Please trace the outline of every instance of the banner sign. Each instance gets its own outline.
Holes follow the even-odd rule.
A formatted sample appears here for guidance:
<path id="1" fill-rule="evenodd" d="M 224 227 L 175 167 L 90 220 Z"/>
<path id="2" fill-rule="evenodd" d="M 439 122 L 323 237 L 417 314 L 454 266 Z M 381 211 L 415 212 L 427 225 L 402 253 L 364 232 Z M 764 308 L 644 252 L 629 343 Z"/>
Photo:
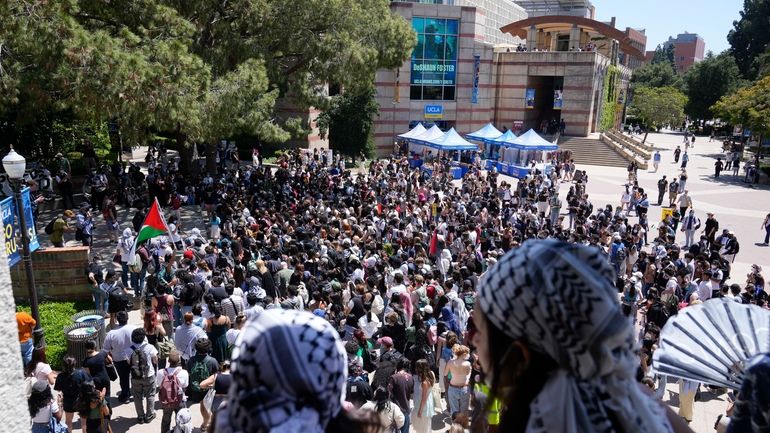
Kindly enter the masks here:
<path id="1" fill-rule="evenodd" d="M 456 82 L 456 61 L 429 60 L 431 59 L 419 60 L 413 59 L 411 62 L 411 85 L 446 86 L 454 86 Z"/>
<path id="2" fill-rule="evenodd" d="M 471 99 L 471 104 L 477 104 L 478 102 L 479 83 L 480 67 L 480 55 L 474 55 L 473 83 Z"/>
<path id="3" fill-rule="evenodd" d="M 39 243 L 35 227 L 32 206 L 30 188 L 25 188 L 22 192 L 22 201 L 24 209 L 25 220 L 29 241 L 30 253 L 39 249 Z"/>
<path id="4" fill-rule="evenodd" d="M 518 120 L 513 122 L 513 128 L 511 128 L 515 131 L 519 131 L 523 129 L 523 126 L 524 122 Z"/>
<path id="5" fill-rule="evenodd" d="M 525 101 L 525 105 L 526 109 L 534 109 L 535 103 L 535 89 L 533 88 L 527 88 L 526 91 Z"/>
<path id="6" fill-rule="evenodd" d="M 21 252 L 23 247 L 19 230 L 19 222 L 14 197 L 8 197 L 0 202 L 0 214 L 2 218 L 5 241 L 4 247 L 8 258 L 8 264 L 10 268 L 21 261 Z M 30 252 L 33 252 L 39 248 L 39 243 L 34 225 L 29 188 L 25 188 L 22 192 L 23 211 L 25 212 L 26 228 L 30 242 Z"/>
<path id="7" fill-rule="evenodd" d="M 563 101 L 563 97 L 562 90 L 554 90 L 554 97 L 553 106 L 554 110 L 560 110 L 562 109 Z"/>
<path id="8" fill-rule="evenodd" d="M 425 119 L 443 119 L 443 105 L 426 105 L 424 108 L 424 115 Z"/>

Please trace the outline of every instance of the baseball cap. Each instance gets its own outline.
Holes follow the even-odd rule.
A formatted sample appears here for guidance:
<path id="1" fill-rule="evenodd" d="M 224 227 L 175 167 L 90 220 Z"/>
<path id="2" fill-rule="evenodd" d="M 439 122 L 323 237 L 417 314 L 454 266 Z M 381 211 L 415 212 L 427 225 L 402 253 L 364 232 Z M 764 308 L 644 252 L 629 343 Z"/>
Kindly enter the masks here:
<path id="1" fill-rule="evenodd" d="M 391 337 L 386 337 L 383 337 L 378 340 L 378 344 L 379 344 L 391 347 L 393 346 L 393 341 Z"/>

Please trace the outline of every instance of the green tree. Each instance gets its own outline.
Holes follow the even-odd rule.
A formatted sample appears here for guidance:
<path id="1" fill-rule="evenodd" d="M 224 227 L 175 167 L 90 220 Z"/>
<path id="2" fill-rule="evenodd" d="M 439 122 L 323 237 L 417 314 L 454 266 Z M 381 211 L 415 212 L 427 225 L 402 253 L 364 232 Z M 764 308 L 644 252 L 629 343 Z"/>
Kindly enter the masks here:
<path id="1" fill-rule="evenodd" d="M 704 60 L 693 65 L 686 73 L 684 79 L 688 100 L 685 110 L 686 114 L 694 119 L 708 120 L 713 117 L 711 107 L 723 96 L 734 92 L 739 86 L 741 81 L 738 66 L 730 53 L 726 51 L 716 56 L 710 51 Z"/>
<path id="2" fill-rule="evenodd" d="M 766 137 L 770 136 L 770 76 L 758 80 L 754 85 L 741 88 L 729 95 L 724 96 L 712 106 L 712 110 L 716 115 L 734 125 L 741 125 L 750 129 L 753 133 Z"/>
<path id="3" fill-rule="evenodd" d="M 636 89 L 630 108 L 631 113 L 649 128 L 658 129 L 666 125 L 679 125 L 685 120 L 684 109 L 687 102 L 687 97 L 680 91 L 672 87 L 662 87 L 658 88 L 646 87 Z M 646 133 L 643 142 L 647 137 Z"/>
<path id="4" fill-rule="evenodd" d="M 0 5 L 0 112 L 13 108 L 18 113 L 37 113 L 50 106 L 70 110 L 79 118 L 97 121 L 118 121 L 124 141 L 133 146 L 160 132 L 175 137 L 180 151 L 187 151 L 186 142 L 214 143 L 217 139 L 237 134 L 250 134 L 263 141 L 279 143 L 307 131 L 299 118 L 278 118 L 276 107 L 280 98 L 299 108 L 329 104 L 321 88 L 327 83 L 336 82 L 351 88 L 370 81 L 376 69 L 395 67 L 408 57 L 416 38 L 408 23 L 390 11 L 388 0 L 234 0 L 226 2 L 186 2 L 175 0 L 113 0 L 108 2 L 7 0 Z"/>
<path id="5" fill-rule="evenodd" d="M 655 50 L 653 57 L 650 63 L 655 64 L 668 63 L 675 70 L 675 48 L 673 44 L 665 44 L 663 45 L 658 45 Z"/>
<path id="6" fill-rule="evenodd" d="M 375 99 L 376 89 L 372 85 L 343 92 L 332 97 L 328 109 L 319 116 L 317 122 L 322 138 L 328 134 L 331 148 L 347 156 L 351 156 L 353 160 L 361 154 L 367 157 L 373 156 L 374 150 L 373 132 L 374 122 L 374 117 L 379 114 L 379 107 Z"/>
<path id="7" fill-rule="evenodd" d="M 634 70 L 631 79 L 632 88 L 645 87 L 673 87 L 679 89 L 682 87 L 682 80 L 669 62 L 664 62 L 654 63 L 650 62 Z"/>
<path id="8" fill-rule="evenodd" d="M 755 62 L 759 56 L 770 49 L 770 13 L 770 0 L 744 0 L 744 8 L 740 13 L 741 19 L 733 22 L 733 29 L 728 33 L 727 38 L 731 46 L 731 51 L 744 78 L 752 80 L 758 76 L 759 65 Z"/>

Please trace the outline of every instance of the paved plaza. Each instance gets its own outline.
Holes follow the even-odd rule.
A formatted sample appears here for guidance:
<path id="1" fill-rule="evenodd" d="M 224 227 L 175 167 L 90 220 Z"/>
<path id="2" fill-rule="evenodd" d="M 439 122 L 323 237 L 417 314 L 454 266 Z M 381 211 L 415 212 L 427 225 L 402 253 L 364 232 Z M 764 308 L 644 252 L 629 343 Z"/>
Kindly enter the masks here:
<path id="1" fill-rule="evenodd" d="M 764 232 L 759 229 L 764 217 L 770 210 L 770 185 L 750 185 L 743 182 L 743 176 L 735 177 L 727 173 L 718 179 L 714 179 L 713 164 L 721 153 L 721 142 L 708 142 L 708 137 L 697 137 L 694 149 L 689 150 L 690 158 L 687 168 L 689 177 L 687 189 L 692 197 L 697 216 L 705 221 L 707 211 L 713 211 L 721 227 L 734 230 L 742 248 L 734 263 L 730 282 L 743 283 L 752 263 L 756 263 L 765 267 L 770 266 L 770 247 L 758 245 L 763 240 Z M 627 177 L 627 169 L 595 166 L 578 166 L 587 171 L 589 176 L 587 192 L 596 210 L 607 204 L 618 205 Z M 680 133 L 667 132 L 659 134 L 650 134 L 647 140 L 662 152 L 662 162 L 657 173 L 639 170 L 639 183 L 648 193 L 653 204 L 657 201 L 657 180 L 665 174 L 669 180 L 680 172 L 679 164 L 673 164 L 673 150 L 678 145 L 682 145 L 682 137 Z M 692 427 L 696 433 L 708 433 L 713 431 L 713 426 L 717 416 L 723 413 L 726 407 L 726 396 L 710 394 L 704 386 L 701 401 L 695 403 Z M 134 403 L 120 404 L 113 398 L 115 405 L 113 427 L 114 432 L 156 433 L 160 431 L 160 415 L 149 424 L 136 424 Z M 107 260 L 114 254 L 115 247 L 104 234 L 105 227 L 101 215 L 95 216 L 96 232 L 94 248 Z M 187 231 L 194 227 L 203 228 L 204 214 L 195 206 L 182 208 L 182 230 Z M 678 385 L 669 383 L 664 399 L 676 412 L 678 404 Z M 433 424 L 434 432 L 446 431 L 448 418 L 442 414 L 434 417 Z M 120 208 L 121 227 L 129 226 L 133 213 Z M 651 226 L 659 219 L 660 207 L 652 205 L 649 212 Z M 194 405 L 192 411 L 197 433 L 202 422 L 198 406 Z M 141 324 L 140 311 L 132 311 L 129 323 Z M 564 200 L 569 184 L 560 184 L 560 197 Z M 134 154 L 137 161 L 142 161 L 144 153 L 140 150 Z M 685 242 L 681 232 L 677 234 L 677 241 Z M 113 382 L 113 395 L 117 392 L 119 385 Z M 501 180 L 516 181 L 501 175 Z M 40 230 L 44 245 L 48 242 Z M 51 216 L 44 215 L 43 222 Z M 68 244 L 77 245 L 73 240 Z"/>

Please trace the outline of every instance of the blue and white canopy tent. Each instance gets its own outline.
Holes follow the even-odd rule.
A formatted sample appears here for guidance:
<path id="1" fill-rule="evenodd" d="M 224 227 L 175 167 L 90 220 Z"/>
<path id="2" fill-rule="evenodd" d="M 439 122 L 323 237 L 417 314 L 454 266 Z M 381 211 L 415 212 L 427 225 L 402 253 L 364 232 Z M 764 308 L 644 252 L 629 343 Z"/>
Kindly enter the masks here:
<path id="1" fill-rule="evenodd" d="M 532 160 L 541 161 L 545 159 L 542 156 L 542 152 L 553 151 L 558 150 L 558 144 L 547 141 L 532 129 L 529 129 L 528 131 L 515 139 L 512 144 L 516 148 L 520 150 L 518 158 L 518 165 L 524 166 L 528 166 Z"/>
<path id="2" fill-rule="evenodd" d="M 438 156 L 442 152 L 457 152 L 457 161 L 452 163 L 449 169 L 455 179 L 460 179 L 469 169 L 468 165 L 459 163 L 460 159 L 460 152 L 465 151 L 478 151 L 478 146 L 463 139 L 461 135 L 453 128 L 444 133 L 434 127 L 438 131 L 438 135 L 432 128 L 421 135 L 410 140 L 410 142 L 414 142 L 413 147 L 421 146 L 424 149 L 433 149 L 438 151 L 434 156 Z M 433 164 L 420 164 L 421 169 L 432 175 L 434 170 L 437 166 Z M 432 158 L 428 158 L 426 162 L 436 162 L 439 160 Z"/>
<path id="3" fill-rule="evenodd" d="M 489 140 L 496 138 L 503 134 L 491 123 L 489 123 L 479 130 L 464 136 L 469 140 L 483 144 L 483 158 L 491 158 L 494 154 L 495 146 L 489 144 Z"/>
<path id="4" fill-rule="evenodd" d="M 519 178 L 526 176 L 530 171 L 531 167 L 530 162 L 534 160 L 537 161 L 543 161 L 542 152 L 555 151 L 559 149 L 557 145 L 544 139 L 533 130 L 531 129 L 517 138 L 511 131 L 509 131 L 497 138 L 489 141 L 490 143 L 499 144 L 500 148 L 499 155 L 496 161 L 489 161 L 486 168 L 491 169 L 494 165 L 500 173 L 504 173 Z M 543 171 L 547 171 L 548 164 L 543 164 L 537 168 Z"/>
<path id="5" fill-rule="evenodd" d="M 426 128 L 424 127 L 422 123 L 418 123 L 413 129 L 405 133 L 398 135 L 399 138 L 404 139 L 408 139 L 413 138 L 422 134 L 426 132 Z"/>
<path id="6" fill-rule="evenodd" d="M 476 141 L 484 142 L 501 136 L 503 133 L 494 127 L 492 123 L 489 123 L 479 130 L 469 134 L 466 134 L 466 138 Z"/>
<path id="7" fill-rule="evenodd" d="M 444 135 L 444 132 L 435 125 L 434 124 L 431 128 L 418 135 L 407 138 L 409 145 L 410 151 L 420 156 L 423 156 L 423 152 L 430 147 L 427 143 Z"/>
<path id="8" fill-rule="evenodd" d="M 458 134 L 454 128 L 452 128 L 440 137 L 426 142 L 429 147 L 442 151 L 478 151 L 478 146 L 465 140 Z"/>
<path id="9" fill-rule="evenodd" d="M 523 150 L 535 151 L 553 151 L 558 150 L 558 145 L 554 142 L 550 142 L 541 137 L 539 134 L 532 129 L 529 130 L 515 139 L 512 143 L 516 147 Z"/>

